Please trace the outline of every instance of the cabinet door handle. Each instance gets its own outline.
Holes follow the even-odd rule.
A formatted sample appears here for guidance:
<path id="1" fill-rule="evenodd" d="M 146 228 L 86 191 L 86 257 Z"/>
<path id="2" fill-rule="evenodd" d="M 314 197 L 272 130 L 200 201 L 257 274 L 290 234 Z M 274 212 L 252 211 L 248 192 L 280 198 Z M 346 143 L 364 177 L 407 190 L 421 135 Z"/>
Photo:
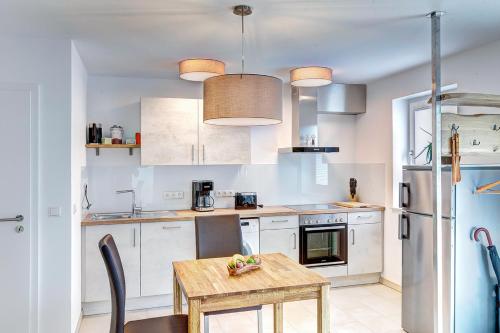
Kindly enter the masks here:
<path id="1" fill-rule="evenodd" d="M 136 247 L 136 228 L 133 228 L 133 247 Z"/>
<path id="2" fill-rule="evenodd" d="M 272 223 L 283 223 L 288 222 L 288 220 L 272 220 Z"/>
<path id="3" fill-rule="evenodd" d="M 297 236 L 295 232 L 292 234 L 294 239 L 293 248 L 294 250 L 297 249 Z"/>
<path id="4" fill-rule="evenodd" d="M 205 164 L 205 146 L 203 143 L 202 148 L 202 152 L 203 164 Z"/>
<path id="5" fill-rule="evenodd" d="M 355 245 L 355 230 L 353 229 L 351 229 L 352 233 L 352 245 Z"/>
<path id="6" fill-rule="evenodd" d="M 399 207 L 402 208 L 408 208 L 410 203 L 410 184 L 408 183 L 403 182 L 399 184 Z M 406 198 L 407 200 L 405 202 L 405 191 L 406 193 Z"/>
<path id="7" fill-rule="evenodd" d="M 181 226 L 172 226 L 166 227 L 168 226 L 163 226 L 162 229 L 165 230 L 180 229 L 181 229 Z"/>
<path id="8" fill-rule="evenodd" d="M 357 219 L 368 219 L 372 218 L 372 217 L 371 213 L 370 215 L 362 216 L 364 215 L 359 215 L 358 214 Z"/>

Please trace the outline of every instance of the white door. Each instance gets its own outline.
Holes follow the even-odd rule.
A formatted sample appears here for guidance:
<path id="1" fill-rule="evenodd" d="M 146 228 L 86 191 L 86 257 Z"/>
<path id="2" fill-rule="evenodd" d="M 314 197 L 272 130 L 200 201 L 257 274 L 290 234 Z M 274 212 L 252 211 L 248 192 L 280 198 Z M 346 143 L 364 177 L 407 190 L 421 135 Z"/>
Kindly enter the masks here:
<path id="1" fill-rule="evenodd" d="M 284 254 L 294 260 L 298 262 L 299 260 L 299 228 L 294 228 L 290 229 L 261 230 L 260 235 L 260 254 L 271 253 L 280 253 Z"/>
<path id="2" fill-rule="evenodd" d="M 32 287 L 31 278 L 30 260 L 31 210 L 31 134 L 30 130 L 31 120 L 31 108 L 36 105 L 35 96 L 31 94 L 30 89 L 9 89 L 4 86 L 0 86 L 0 131 L 4 141 L 0 148 L 0 215 L 0 270 L 0 332 L 21 333 L 28 333 L 30 329 L 30 308 Z M 16 221 L 16 216 L 23 216 L 23 221 Z"/>
<path id="3" fill-rule="evenodd" d="M 382 271 L 382 223 L 372 223 L 368 224 L 349 225 L 348 248 L 348 274 L 353 275 L 373 273 L 378 273 Z"/>
<path id="4" fill-rule="evenodd" d="M 203 124 L 203 100 L 199 100 L 199 153 L 199 164 L 212 165 L 237 164 L 249 164 L 251 161 L 251 151 L 250 128 L 238 126 L 220 126 Z"/>
<path id="5" fill-rule="evenodd" d="M 198 164 L 198 99 L 167 98 L 141 98 L 141 165 L 193 165 Z"/>
<path id="6" fill-rule="evenodd" d="M 111 296 L 109 281 L 105 265 L 98 246 L 99 241 L 107 234 L 111 234 L 113 237 L 120 255 L 124 271 L 126 283 L 126 298 L 140 297 L 140 223 L 128 224 L 105 225 L 89 226 L 85 227 L 83 243 L 85 247 L 84 280 L 84 302 L 90 302 L 110 300 Z"/>
<path id="7" fill-rule="evenodd" d="M 173 272 L 172 261 L 192 260 L 196 258 L 196 250 L 195 227 L 193 221 L 180 221 L 178 222 L 167 222 L 145 223 L 141 223 L 141 296 L 149 296 L 167 294 L 171 294 L 173 289 Z"/>

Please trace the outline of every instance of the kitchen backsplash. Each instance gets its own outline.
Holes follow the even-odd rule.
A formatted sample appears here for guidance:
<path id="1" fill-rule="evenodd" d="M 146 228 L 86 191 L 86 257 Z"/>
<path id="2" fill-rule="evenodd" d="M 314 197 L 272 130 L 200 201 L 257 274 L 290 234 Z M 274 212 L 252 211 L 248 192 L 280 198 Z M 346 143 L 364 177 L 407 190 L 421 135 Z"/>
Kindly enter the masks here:
<path id="1" fill-rule="evenodd" d="M 277 164 L 206 166 L 157 166 L 117 165 L 102 163 L 87 166 L 83 171 L 83 184 L 88 183 L 88 196 L 92 205 L 91 212 L 127 211 L 131 209 L 131 196 L 114 194 L 116 190 L 133 188 L 137 190 L 137 202 L 145 210 L 174 209 L 188 209 L 191 203 L 191 180 L 209 179 L 214 181 L 215 190 L 251 191 L 257 192 L 259 204 L 270 205 L 319 203 L 347 200 L 349 189 L 349 179 L 353 177 L 358 179 L 358 193 L 361 201 L 383 205 L 385 201 L 385 166 L 381 164 L 328 164 L 322 155 L 313 154 L 309 155 L 281 155 Z M 233 207 L 235 198 L 215 197 L 215 208 Z M 184 199 L 163 200 L 164 191 L 184 191 Z"/>

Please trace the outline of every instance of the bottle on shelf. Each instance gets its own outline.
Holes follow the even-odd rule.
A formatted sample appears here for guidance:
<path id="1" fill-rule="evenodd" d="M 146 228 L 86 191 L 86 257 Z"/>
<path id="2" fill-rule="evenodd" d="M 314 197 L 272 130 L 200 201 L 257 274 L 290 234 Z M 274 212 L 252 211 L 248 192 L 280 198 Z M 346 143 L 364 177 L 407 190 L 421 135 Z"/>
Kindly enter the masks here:
<path id="1" fill-rule="evenodd" d="M 96 142 L 100 144 L 101 142 L 102 144 L 102 124 L 100 123 L 98 123 L 97 126 L 96 138 Z"/>
<path id="2" fill-rule="evenodd" d="M 92 126 L 92 143 L 98 143 L 97 138 L 97 127 L 96 123 L 93 123 Z"/>
<path id="3" fill-rule="evenodd" d="M 89 123 L 87 131 L 87 143 L 94 143 L 95 138 L 94 135 L 93 130 L 92 123 Z"/>

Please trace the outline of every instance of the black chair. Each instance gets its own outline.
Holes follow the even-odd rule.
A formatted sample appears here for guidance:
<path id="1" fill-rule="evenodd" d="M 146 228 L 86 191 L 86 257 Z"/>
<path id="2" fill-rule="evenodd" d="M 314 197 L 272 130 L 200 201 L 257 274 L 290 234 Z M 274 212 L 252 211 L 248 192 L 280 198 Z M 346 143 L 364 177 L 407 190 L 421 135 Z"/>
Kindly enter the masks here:
<path id="1" fill-rule="evenodd" d="M 237 253 L 243 253 L 243 245 L 240 221 L 239 215 L 214 215 L 210 216 L 199 216 L 195 217 L 196 240 L 196 253 L 197 259 L 201 259 L 223 257 L 230 257 Z M 262 306 L 249 307 L 230 310 L 219 311 L 204 313 L 204 333 L 209 333 L 209 316 L 212 315 L 251 311 L 257 311 L 258 327 L 258 332 L 262 333 Z"/>
<path id="2" fill-rule="evenodd" d="M 99 248 L 107 269 L 111 292 L 112 309 L 111 318 L 110 333 L 188 333 L 188 315 L 176 315 L 146 319 L 144 320 L 130 321 L 125 324 L 125 311 L 126 289 L 124 273 L 122 263 L 116 245 L 112 236 L 108 234 L 101 239 L 99 243 Z"/>

